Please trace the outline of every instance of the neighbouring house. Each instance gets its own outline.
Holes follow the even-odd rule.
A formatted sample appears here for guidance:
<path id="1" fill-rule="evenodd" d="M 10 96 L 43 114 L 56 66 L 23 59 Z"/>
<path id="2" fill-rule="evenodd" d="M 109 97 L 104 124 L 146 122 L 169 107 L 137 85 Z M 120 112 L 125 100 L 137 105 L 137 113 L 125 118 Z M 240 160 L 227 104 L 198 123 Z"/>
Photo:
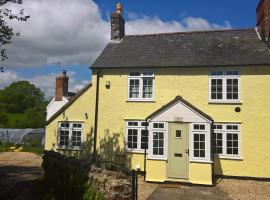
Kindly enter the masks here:
<path id="1" fill-rule="evenodd" d="M 125 35 L 125 22 L 122 16 L 122 6 L 118 3 L 116 13 L 111 14 L 111 40 L 91 67 L 92 71 L 92 85 L 87 87 L 53 116 L 49 119 L 46 129 L 45 148 L 61 151 L 79 152 L 89 141 L 93 141 L 92 155 L 99 155 L 101 159 L 112 159 L 117 153 L 127 155 L 126 166 L 146 172 L 146 181 L 162 182 L 167 181 L 212 185 L 214 176 L 226 176 L 270 179 L 270 173 L 270 75 L 270 44 L 269 40 L 270 30 L 270 0 L 261 0 L 257 8 L 257 24 L 255 28 L 246 29 L 147 34 L 143 35 Z"/>
<path id="2" fill-rule="evenodd" d="M 63 71 L 61 75 L 57 77 L 56 76 L 55 91 L 55 95 L 46 108 L 47 115 L 46 116 L 46 120 L 48 120 L 60 109 L 76 94 L 72 92 L 68 92 L 68 84 L 69 78 L 66 73 L 66 71 Z"/>

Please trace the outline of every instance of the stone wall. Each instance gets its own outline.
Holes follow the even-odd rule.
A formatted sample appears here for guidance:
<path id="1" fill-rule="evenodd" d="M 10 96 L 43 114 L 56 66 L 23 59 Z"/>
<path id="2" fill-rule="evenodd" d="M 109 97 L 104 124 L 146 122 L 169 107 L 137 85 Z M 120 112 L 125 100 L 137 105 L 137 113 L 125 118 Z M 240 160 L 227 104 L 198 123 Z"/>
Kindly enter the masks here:
<path id="1" fill-rule="evenodd" d="M 92 188 L 94 190 L 97 192 L 100 192 L 104 194 L 105 199 L 112 200 L 130 200 L 131 198 L 131 186 L 130 177 L 121 172 L 118 172 L 110 171 L 92 166 L 89 175 L 89 181 Z"/>

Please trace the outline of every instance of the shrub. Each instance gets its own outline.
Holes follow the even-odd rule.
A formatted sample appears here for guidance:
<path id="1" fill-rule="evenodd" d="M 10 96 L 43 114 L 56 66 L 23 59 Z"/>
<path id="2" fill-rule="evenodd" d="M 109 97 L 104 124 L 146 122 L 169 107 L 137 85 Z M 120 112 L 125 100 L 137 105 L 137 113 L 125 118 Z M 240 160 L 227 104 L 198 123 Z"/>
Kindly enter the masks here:
<path id="1" fill-rule="evenodd" d="M 43 157 L 43 161 L 42 165 L 44 170 L 44 179 L 46 187 L 55 195 L 55 199 L 60 200 L 64 199 L 67 200 L 82 200 L 86 199 L 87 200 L 92 198 L 93 200 L 102 199 L 102 195 L 96 193 L 89 189 L 88 182 L 88 174 L 90 170 L 90 163 L 86 160 L 79 159 L 72 157 L 68 157 L 64 156 L 59 153 L 51 151 L 45 151 Z"/>

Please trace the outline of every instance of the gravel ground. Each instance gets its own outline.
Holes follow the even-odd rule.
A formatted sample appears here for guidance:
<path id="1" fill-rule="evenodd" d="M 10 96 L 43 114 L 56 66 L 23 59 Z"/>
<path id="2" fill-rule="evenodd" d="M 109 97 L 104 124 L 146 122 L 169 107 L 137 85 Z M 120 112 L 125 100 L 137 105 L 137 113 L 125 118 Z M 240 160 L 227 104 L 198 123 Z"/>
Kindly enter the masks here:
<path id="1" fill-rule="evenodd" d="M 143 181 L 143 175 L 142 177 L 138 177 L 138 200 L 145 200 L 150 196 L 153 191 L 159 187 L 159 184 L 155 183 L 147 183 Z"/>
<path id="2" fill-rule="evenodd" d="M 245 180 L 227 179 L 223 179 L 216 187 L 220 188 L 223 191 L 232 199 L 235 200 L 269 200 L 270 198 L 270 182 L 257 181 L 251 180 Z"/>
<path id="3" fill-rule="evenodd" d="M 270 182 L 248 180 L 226 179 L 222 179 L 217 185 L 216 187 L 206 187 L 200 191 L 206 191 L 206 195 L 210 190 L 214 194 L 216 194 L 216 199 L 221 199 L 221 196 L 224 196 L 225 200 L 227 198 L 233 200 L 270 200 Z M 166 188 L 165 184 L 151 183 L 147 183 L 143 181 L 143 177 L 138 178 L 138 200 L 145 200 L 156 190 L 161 190 L 161 194 L 167 192 L 173 195 L 169 200 L 173 200 L 174 197 L 177 198 L 177 195 L 184 193 L 188 193 L 192 191 L 193 188 L 196 188 L 195 191 L 198 190 L 198 186 L 190 186 L 178 184 L 179 187 L 176 186 L 171 188 Z"/>
<path id="4" fill-rule="evenodd" d="M 35 181 L 42 175 L 42 171 L 41 166 L 42 161 L 41 157 L 36 155 L 36 154 L 24 152 L 7 152 L 3 153 L 0 153 L 0 199 L 17 200 L 31 200 L 35 197 L 31 194 L 31 190 L 35 184 Z"/>

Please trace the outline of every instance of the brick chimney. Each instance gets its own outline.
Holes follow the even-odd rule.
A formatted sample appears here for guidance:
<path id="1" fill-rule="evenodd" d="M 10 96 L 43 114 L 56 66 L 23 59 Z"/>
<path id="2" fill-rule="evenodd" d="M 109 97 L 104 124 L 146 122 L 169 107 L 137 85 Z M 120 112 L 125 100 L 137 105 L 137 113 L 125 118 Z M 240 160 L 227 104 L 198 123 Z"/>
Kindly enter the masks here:
<path id="1" fill-rule="evenodd" d="M 68 81 L 69 79 L 67 75 L 66 76 L 66 71 L 64 70 L 60 76 L 56 77 L 56 81 L 55 94 L 55 101 L 62 101 L 62 98 L 63 96 L 66 97 L 68 96 Z"/>
<path id="2" fill-rule="evenodd" d="M 123 11 L 122 5 L 121 3 L 117 3 L 116 8 L 116 12 L 111 14 L 111 40 L 119 41 L 120 40 L 125 36 L 125 21 L 122 16 L 122 9 Z"/>
<path id="3" fill-rule="evenodd" d="M 267 42 L 269 40 L 270 32 L 270 0 L 260 0 L 256 10 L 257 12 L 257 26 L 263 40 Z"/>

